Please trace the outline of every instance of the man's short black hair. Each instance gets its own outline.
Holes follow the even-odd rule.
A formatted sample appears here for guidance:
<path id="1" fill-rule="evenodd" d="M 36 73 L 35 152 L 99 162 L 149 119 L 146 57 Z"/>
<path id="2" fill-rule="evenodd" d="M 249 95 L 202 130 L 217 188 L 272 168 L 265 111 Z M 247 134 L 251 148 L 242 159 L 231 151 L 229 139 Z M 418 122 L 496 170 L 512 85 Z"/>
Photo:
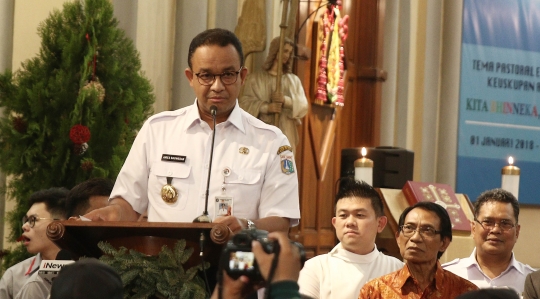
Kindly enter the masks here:
<path id="1" fill-rule="evenodd" d="M 205 30 L 194 37 L 190 44 L 188 54 L 188 65 L 192 70 L 192 57 L 194 53 L 198 48 L 202 46 L 217 45 L 221 47 L 224 47 L 230 44 L 233 45 L 238 53 L 240 61 L 240 66 L 244 66 L 244 60 L 242 47 L 241 43 L 237 37 L 234 33 L 228 30 L 219 28 Z"/>
<path id="2" fill-rule="evenodd" d="M 378 192 L 370 185 L 363 181 L 358 181 L 351 177 L 345 177 L 338 180 L 338 190 L 336 195 L 335 202 L 336 208 L 338 201 L 344 198 L 361 198 L 370 200 L 372 206 L 374 210 L 377 217 L 384 216 L 384 209 L 383 205 L 382 200 Z"/>
<path id="3" fill-rule="evenodd" d="M 70 190 L 67 196 L 66 201 L 66 218 L 82 215 L 90 208 L 90 197 L 95 196 L 110 196 L 114 185 L 114 183 L 112 180 L 104 178 L 94 178 L 83 182 L 77 185 Z"/>
<path id="4" fill-rule="evenodd" d="M 492 202 L 510 203 L 512 206 L 516 223 L 518 223 L 519 213 L 520 211 L 519 204 L 516 198 L 512 193 L 507 191 L 503 189 L 497 188 L 498 189 L 493 189 L 485 191 L 479 196 L 474 204 L 474 217 L 477 218 L 479 214 L 480 209 L 485 203 Z"/>
<path id="5" fill-rule="evenodd" d="M 124 293 L 122 281 L 120 275 L 110 266 L 94 258 L 86 258 L 78 260 L 74 263 L 64 266 L 60 271 L 51 288 L 50 295 L 51 299 L 69 299 L 73 298 L 84 299 L 102 298 L 113 299 L 122 299 Z"/>
<path id="6" fill-rule="evenodd" d="M 422 209 L 426 211 L 430 211 L 436 213 L 440 221 L 440 232 L 441 240 L 444 240 L 445 237 L 452 241 L 452 224 L 448 212 L 441 205 L 431 202 L 422 201 L 417 203 L 414 205 L 406 208 L 402 213 L 399 220 L 399 227 L 404 226 L 404 221 L 408 213 L 412 210 L 416 208 Z M 437 256 L 437 260 L 443 255 L 444 251 L 442 252 L 439 251 Z"/>
<path id="7" fill-rule="evenodd" d="M 50 213 L 52 218 L 57 219 L 65 219 L 65 200 L 69 191 L 65 188 L 61 187 L 61 188 L 54 187 L 52 188 L 40 190 L 34 193 L 29 197 L 28 202 L 30 207 L 35 204 L 40 203 L 44 203 L 46 207 L 46 210 Z"/>

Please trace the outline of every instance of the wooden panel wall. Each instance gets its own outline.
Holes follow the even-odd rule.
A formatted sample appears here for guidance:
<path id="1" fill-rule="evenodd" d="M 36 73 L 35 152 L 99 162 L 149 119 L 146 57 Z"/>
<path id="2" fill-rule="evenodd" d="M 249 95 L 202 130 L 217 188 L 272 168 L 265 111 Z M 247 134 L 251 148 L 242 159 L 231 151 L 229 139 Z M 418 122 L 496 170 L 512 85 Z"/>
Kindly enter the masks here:
<path id="1" fill-rule="evenodd" d="M 342 16 L 349 15 L 349 34 L 345 46 L 346 72 L 345 107 L 336 108 L 311 104 L 310 110 L 299 130 L 301 138 L 296 157 L 299 176 L 302 219 L 299 226 L 291 230 L 290 238 L 304 243 L 308 257 L 328 252 L 337 242 L 331 220 L 334 215 L 335 182 L 340 178 L 341 148 L 366 146 L 367 147 L 379 145 L 381 85 L 386 76 L 382 67 L 382 38 L 385 0 L 343 0 Z M 301 79 L 308 97 L 312 103 L 314 99 L 313 88 L 315 74 L 312 73 L 316 62 L 312 59 L 296 61 L 295 72 Z M 299 33 L 298 43 L 314 50 L 315 41 L 312 37 L 314 28 L 313 15 Z M 315 10 L 321 5 L 322 1 L 308 1 L 299 3 L 297 28 Z"/>

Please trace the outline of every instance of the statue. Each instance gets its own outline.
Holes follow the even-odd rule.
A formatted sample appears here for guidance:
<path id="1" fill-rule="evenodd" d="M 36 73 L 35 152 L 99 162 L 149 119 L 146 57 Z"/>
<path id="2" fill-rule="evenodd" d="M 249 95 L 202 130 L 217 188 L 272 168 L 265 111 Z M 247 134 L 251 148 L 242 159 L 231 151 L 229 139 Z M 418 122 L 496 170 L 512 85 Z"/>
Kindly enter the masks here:
<path id="1" fill-rule="evenodd" d="M 263 71 L 249 74 L 246 80 L 242 94 L 239 100 L 239 104 L 243 109 L 266 123 L 276 125 L 274 122 L 276 112 L 279 113 L 278 121 L 277 125 L 287 137 L 295 154 L 296 146 L 299 141 L 297 126 L 301 124 L 301 119 L 308 113 L 308 102 L 303 87 L 299 78 L 291 72 L 292 68 L 294 43 L 289 39 L 285 38 L 282 60 L 282 70 L 281 93 L 275 92 L 278 63 L 279 41 L 280 37 L 276 37 L 271 42 L 268 55 L 263 65 Z"/>

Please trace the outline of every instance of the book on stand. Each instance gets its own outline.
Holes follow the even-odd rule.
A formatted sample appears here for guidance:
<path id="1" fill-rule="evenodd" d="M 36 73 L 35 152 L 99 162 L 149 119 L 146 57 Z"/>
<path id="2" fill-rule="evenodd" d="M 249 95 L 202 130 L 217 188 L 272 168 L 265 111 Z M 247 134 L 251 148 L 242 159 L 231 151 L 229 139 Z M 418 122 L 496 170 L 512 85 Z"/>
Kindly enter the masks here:
<path id="1" fill-rule="evenodd" d="M 440 205 L 446 209 L 450 217 L 452 224 L 452 229 L 459 231 L 470 232 L 471 228 L 470 225 L 470 221 L 467 217 L 456 195 L 451 186 L 444 184 L 407 181 L 402 190 L 408 202 L 411 206 L 421 201 L 428 201 L 436 203 Z"/>

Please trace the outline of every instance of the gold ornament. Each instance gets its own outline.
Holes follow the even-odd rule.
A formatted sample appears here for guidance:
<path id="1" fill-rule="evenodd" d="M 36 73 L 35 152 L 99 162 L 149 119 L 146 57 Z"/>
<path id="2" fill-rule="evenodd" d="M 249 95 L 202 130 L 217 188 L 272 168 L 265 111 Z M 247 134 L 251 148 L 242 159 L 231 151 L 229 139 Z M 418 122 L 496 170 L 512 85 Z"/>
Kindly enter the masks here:
<path id="1" fill-rule="evenodd" d="M 93 81 L 89 81 L 82 89 L 84 90 L 93 91 L 97 94 L 97 98 L 100 103 L 101 103 L 104 101 L 105 95 L 105 89 L 101 83 L 97 80 Z"/>
<path id="2" fill-rule="evenodd" d="M 175 187 L 169 184 L 167 184 L 163 186 L 161 190 L 161 196 L 163 200 L 167 203 L 171 204 L 176 202 L 178 198 L 178 192 Z"/>

